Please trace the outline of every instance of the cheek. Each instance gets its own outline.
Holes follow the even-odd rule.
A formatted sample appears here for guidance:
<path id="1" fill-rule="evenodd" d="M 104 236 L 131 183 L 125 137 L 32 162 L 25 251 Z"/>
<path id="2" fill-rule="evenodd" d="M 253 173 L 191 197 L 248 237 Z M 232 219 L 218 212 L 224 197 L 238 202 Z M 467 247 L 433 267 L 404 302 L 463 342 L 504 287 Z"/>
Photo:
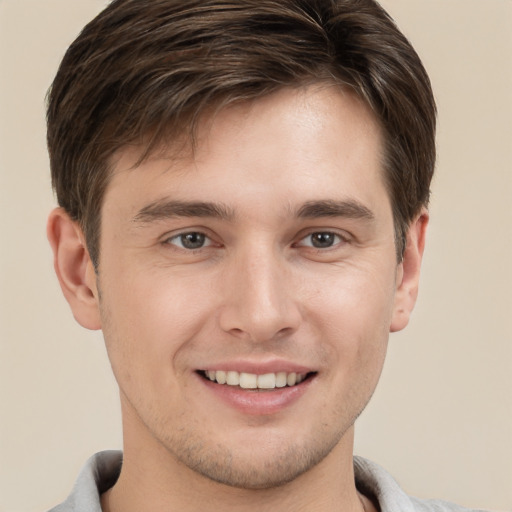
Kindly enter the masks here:
<path id="1" fill-rule="evenodd" d="M 394 301 L 396 273 L 394 267 L 381 265 L 361 264 L 357 266 L 334 268 L 326 275 L 322 275 L 320 279 L 312 277 L 309 281 L 309 290 L 305 293 L 306 299 L 303 304 L 314 315 L 322 316 L 329 319 L 329 325 L 339 329 L 341 333 L 354 329 L 362 333 L 373 330 L 379 331 L 388 329 L 392 314 Z"/>
<path id="2" fill-rule="evenodd" d="M 106 290 L 101 302 L 103 331 L 109 353 L 114 361 L 121 357 L 124 365 L 141 368 L 146 367 L 154 371 L 162 361 L 167 361 L 173 366 L 182 348 L 196 336 L 213 315 L 211 313 L 212 305 L 203 280 L 202 287 L 192 275 L 185 278 L 173 276 L 166 272 L 156 272 L 153 268 L 146 271 L 134 272 L 123 271 L 113 272 L 101 288 Z"/>
<path id="3" fill-rule="evenodd" d="M 352 372 L 359 373 L 355 378 L 360 378 L 361 368 L 373 375 L 379 374 L 384 360 L 392 315 L 395 285 L 394 280 L 394 271 L 384 273 L 383 269 L 372 271 L 363 268 L 348 272 L 340 271 L 332 274 L 328 280 L 329 286 L 315 287 L 309 295 L 307 314 L 315 327 L 318 336 L 328 348 L 330 359 L 336 362 L 335 367 L 346 369 L 341 373 L 354 378 Z"/>

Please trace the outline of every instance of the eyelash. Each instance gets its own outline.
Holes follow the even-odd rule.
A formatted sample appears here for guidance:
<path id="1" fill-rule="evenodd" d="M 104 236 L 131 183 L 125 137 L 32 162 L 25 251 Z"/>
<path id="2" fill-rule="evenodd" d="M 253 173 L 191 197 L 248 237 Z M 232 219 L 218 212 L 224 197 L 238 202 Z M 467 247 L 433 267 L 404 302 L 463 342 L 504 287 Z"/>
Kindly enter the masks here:
<path id="1" fill-rule="evenodd" d="M 189 231 L 177 234 L 165 239 L 163 243 L 171 245 L 176 245 L 180 249 L 187 251 L 194 252 L 199 251 L 208 247 L 214 244 L 213 240 L 206 234 L 200 231 Z M 206 245 L 202 245 L 196 248 L 186 247 L 183 244 L 184 238 L 191 235 L 198 236 L 204 240 L 208 240 L 210 242 Z M 176 240 L 181 240 L 181 245 L 175 244 L 172 242 Z"/>
<path id="2" fill-rule="evenodd" d="M 349 243 L 349 238 L 333 231 L 312 231 L 301 237 L 298 242 L 294 243 L 291 247 L 304 247 L 321 252 L 336 248 L 341 244 Z M 165 239 L 164 244 L 169 245 L 173 245 L 188 252 L 195 252 L 200 251 L 214 245 L 212 238 L 202 231 L 186 231 L 188 232 L 179 233 Z M 320 235 L 323 237 L 334 237 L 332 244 L 325 247 L 319 247 L 315 246 L 313 241 L 311 244 L 304 244 L 305 240 L 314 236 L 315 235 Z M 203 241 L 208 241 L 207 245 L 202 245 L 199 247 L 185 247 L 183 242 L 185 237 L 193 235 Z M 180 241 L 180 243 L 175 243 L 172 241 Z"/>
<path id="3" fill-rule="evenodd" d="M 335 249 L 342 244 L 348 243 L 349 239 L 348 237 L 332 231 L 323 231 L 314 231 L 310 232 L 301 238 L 294 246 L 305 247 L 319 252 L 323 252 Z M 319 235 L 331 237 L 335 237 L 334 238 L 333 244 L 326 247 L 319 247 L 315 246 L 313 241 L 311 244 L 305 245 L 303 242 L 307 239 L 312 237 L 315 235 Z"/>

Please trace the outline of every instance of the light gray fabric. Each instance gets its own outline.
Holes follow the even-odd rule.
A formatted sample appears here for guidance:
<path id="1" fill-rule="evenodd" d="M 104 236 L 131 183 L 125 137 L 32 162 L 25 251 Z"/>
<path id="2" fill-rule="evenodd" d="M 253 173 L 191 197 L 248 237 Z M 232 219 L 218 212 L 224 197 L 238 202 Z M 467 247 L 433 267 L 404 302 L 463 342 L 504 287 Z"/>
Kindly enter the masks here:
<path id="1" fill-rule="evenodd" d="M 72 491 L 66 501 L 50 510 L 49 512 L 102 512 L 100 502 L 100 495 L 114 485 L 120 473 L 122 462 L 122 451 L 103 451 L 92 456 L 86 463 L 80 473 Z"/>
<path id="2" fill-rule="evenodd" d="M 470 510 L 452 503 L 438 500 L 423 500 L 408 496 L 399 486 L 392 476 L 380 466 L 366 459 L 359 457 L 354 457 L 354 470 L 357 488 L 364 494 L 373 498 L 379 505 L 382 512 L 470 512 Z M 483 512 L 485 511 L 474 509 L 470 509 L 474 512 Z"/>
<path id="3" fill-rule="evenodd" d="M 407 496 L 401 489 L 393 478 L 382 468 L 376 464 L 359 457 L 354 457 L 354 467 L 356 483 L 359 490 L 379 503 L 381 512 L 470 512 L 469 510 L 447 502 L 432 500 L 422 500 Z M 122 451 L 105 451 L 97 454 L 90 458 L 80 473 L 72 492 L 65 502 L 53 508 L 48 512 L 101 512 L 100 495 L 115 484 L 120 472 L 122 463 Z M 474 510 L 472 512 L 484 512 Z"/>

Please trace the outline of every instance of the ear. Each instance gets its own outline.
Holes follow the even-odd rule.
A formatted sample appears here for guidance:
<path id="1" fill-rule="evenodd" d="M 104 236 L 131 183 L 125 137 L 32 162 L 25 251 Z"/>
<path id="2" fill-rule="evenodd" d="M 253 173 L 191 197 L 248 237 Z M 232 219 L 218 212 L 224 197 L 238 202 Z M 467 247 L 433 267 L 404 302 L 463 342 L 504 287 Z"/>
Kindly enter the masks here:
<path id="1" fill-rule="evenodd" d="M 405 250 L 403 258 L 397 269 L 397 281 L 393 314 L 390 328 L 390 332 L 400 331 L 407 326 L 411 314 L 417 299 L 421 265 L 425 243 L 426 233 L 429 217 L 428 213 L 426 209 L 422 209 L 420 213 L 411 223 L 408 230 Z"/>
<path id="2" fill-rule="evenodd" d="M 79 225 L 61 208 L 56 208 L 49 215 L 47 226 L 47 236 L 54 254 L 54 267 L 63 293 L 71 308 L 75 319 L 84 327 L 94 330 L 101 328 L 101 321 L 98 294 L 95 271 L 85 244 L 85 238 Z"/>

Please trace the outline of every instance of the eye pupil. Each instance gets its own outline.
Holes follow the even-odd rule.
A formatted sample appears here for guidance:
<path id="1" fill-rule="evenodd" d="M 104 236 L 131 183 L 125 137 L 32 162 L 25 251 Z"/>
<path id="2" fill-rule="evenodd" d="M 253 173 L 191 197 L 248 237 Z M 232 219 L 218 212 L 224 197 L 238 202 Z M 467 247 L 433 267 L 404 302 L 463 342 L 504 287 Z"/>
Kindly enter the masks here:
<path id="1" fill-rule="evenodd" d="M 330 247 L 334 244 L 335 240 L 335 236 L 333 233 L 325 232 L 320 232 L 318 233 L 313 233 L 311 236 L 311 241 L 313 246 L 317 248 L 321 248 Z"/>
<path id="2" fill-rule="evenodd" d="M 180 236 L 183 247 L 190 249 L 196 249 L 200 248 L 204 245 L 205 241 L 205 235 L 201 233 L 196 233 L 187 233 Z"/>

